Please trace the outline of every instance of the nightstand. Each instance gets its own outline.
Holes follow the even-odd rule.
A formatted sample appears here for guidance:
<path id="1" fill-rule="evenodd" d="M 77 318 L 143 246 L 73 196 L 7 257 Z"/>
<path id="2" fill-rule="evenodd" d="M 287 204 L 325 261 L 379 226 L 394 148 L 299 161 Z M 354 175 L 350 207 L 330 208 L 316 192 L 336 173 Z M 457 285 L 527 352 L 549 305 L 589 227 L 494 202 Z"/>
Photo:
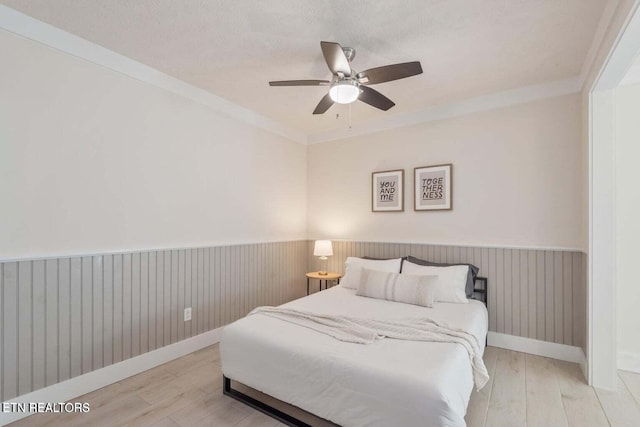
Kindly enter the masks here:
<path id="1" fill-rule="evenodd" d="M 307 280 L 307 295 L 309 295 L 309 289 L 310 279 L 314 279 L 319 280 L 319 290 L 322 290 L 322 281 L 325 280 L 325 289 L 327 289 L 328 281 L 337 281 L 339 285 L 339 283 L 341 276 L 339 273 L 332 272 L 328 272 L 324 275 L 320 275 L 319 272 L 310 272 L 306 274 Z"/>

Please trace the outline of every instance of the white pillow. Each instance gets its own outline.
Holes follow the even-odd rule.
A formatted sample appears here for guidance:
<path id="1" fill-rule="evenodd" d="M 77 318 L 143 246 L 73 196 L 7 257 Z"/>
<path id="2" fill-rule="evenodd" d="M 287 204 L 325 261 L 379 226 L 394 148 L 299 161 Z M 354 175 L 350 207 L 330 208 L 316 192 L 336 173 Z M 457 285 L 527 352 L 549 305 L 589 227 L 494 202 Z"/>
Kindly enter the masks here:
<path id="1" fill-rule="evenodd" d="M 428 266 L 423 266 L 405 261 L 402 267 L 402 274 L 421 275 L 431 276 L 435 275 L 438 276 L 437 285 L 435 296 L 435 301 L 458 303 L 468 303 L 465 291 L 469 266 L 465 265 L 460 265 L 444 267 Z"/>
<path id="2" fill-rule="evenodd" d="M 402 261 L 401 258 L 385 260 L 371 260 L 354 257 L 348 257 L 345 262 L 345 273 L 340 282 L 342 286 L 353 289 L 357 289 L 360 283 L 361 271 L 362 268 L 366 268 L 371 270 L 388 272 L 399 273 Z"/>
<path id="3" fill-rule="evenodd" d="M 361 280 L 356 295 L 428 307 L 433 307 L 435 293 L 437 286 L 437 276 L 425 276 L 394 273 L 371 270 L 362 267 L 361 272 Z"/>

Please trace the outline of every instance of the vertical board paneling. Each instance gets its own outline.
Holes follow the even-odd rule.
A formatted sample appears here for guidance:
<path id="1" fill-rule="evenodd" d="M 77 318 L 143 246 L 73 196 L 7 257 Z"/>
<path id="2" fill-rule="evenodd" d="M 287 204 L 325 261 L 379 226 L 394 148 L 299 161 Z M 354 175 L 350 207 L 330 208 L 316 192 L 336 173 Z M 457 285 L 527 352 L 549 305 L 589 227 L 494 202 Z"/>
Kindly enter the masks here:
<path id="1" fill-rule="evenodd" d="M 141 319 L 140 302 L 141 290 L 140 257 L 140 253 L 133 253 L 131 259 L 131 357 L 136 356 L 140 354 L 140 323 Z"/>
<path id="2" fill-rule="evenodd" d="M 123 309 L 122 300 L 123 294 L 122 285 L 123 271 L 122 267 L 123 255 L 114 255 L 113 258 L 113 364 L 123 360 L 122 353 L 122 325 Z"/>
<path id="3" fill-rule="evenodd" d="M 18 264 L 15 262 L 9 262 L 4 264 L 3 269 L 2 286 L 2 301 L 3 305 L 2 310 L 2 349 L 3 357 L 2 374 L 0 380 L 2 383 L 3 396 L 2 397 L 3 401 L 8 400 L 18 395 L 18 379 L 16 374 L 19 355 L 18 342 L 19 324 L 18 313 L 19 294 L 18 289 Z"/>
<path id="4" fill-rule="evenodd" d="M 227 304 L 229 308 L 227 319 L 227 323 L 230 323 L 234 321 L 236 317 L 237 307 L 237 297 L 236 290 L 237 284 L 235 252 L 236 252 L 234 245 L 227 248 L 227 255 L 226 259 L 228 283 L 227 290 L 228 299 Z"/>
<path id="5" fill-rule="evenodd" d="M 82 317 L 81 321 L 82 329 L 82 374 L 92 371 L 93 369 L 93 315 L 92 311 L 93 305 L 93 286 L 92 257 L 82 257 L 82 265 L 81 292 L 82 298 L 81 305 Z"/>
<path id="6" fill-rule="evenodd" d="M 185 274 L 184 297 L 184 307 L 192 307 L 192 291 L 193 269 L 193 250 L 187 249 L 185 252 Z M 192 321 L 184 322 L 184 333 L 185 337 L 189 337 L 193 336 L 192 331 Z"/>
<path id="7" fill-rule="evenodd" d="M 148 320 L 149 324 L 148 333 L 149 350 L 153 350 L 157 348 L 156 339 L 157 341 L 157 325 L 158 325 L 157 308 L 157 252 L 149 252 L 149 264 L 148 268 L 149 276 L 149 290 L 148 313 Z"/>
<path id="8" fill-rule="evenodd" d="M 537 340 L 546 340 L 546 311 L 545 307 L 546 299 L 545 276 L 545 255 L 544 251 L 536 251 L 536 257 L 537 301 Z"/>
<path id="9" fill-rule="evenodd" d="M 178 331 L 179 323 L 183 322 L 183 318 L 178 311 L 177 301 L 178 299 L 178 280 L 179 274 L 178 263 L 179 259 L 177 250 L 173 250 L 171 253 L 171 273 L 170 296 L 170 342 L 173 343 L 178 341 Z"/>
<path id="10" fill-rule="evenodd" d="M 572 280 L 572 290 L 573 322 L 572 320 L 573 331 L 572 335 L 573 345 L 582 347 L 586 351 L 586 298 L 587 288 L 585 267 L 582 262 L 586 255 L 579 253 L 572 253 L 572 269 L 573 273 Z M 584 294 L 584 303 L 581 297 Z"/>
<path id="11" fill-rule="evenodd" d="M 149 316 L 148 312 L 149 308 L 149 252 L 145 252 L 141 254 L 140 261 L 140 314 L 139 318 L 140 336 L 140 353 L 146 353 L 149 349 Z"/>
<path id="12" fill-rule="evenodd" d="M 177 335 L 179 341 L 185 338 L 185 329 L 188 322 L 184 322 L 180 315 L 187 306 L 185 303 L 185 298 L 186 256 L 186 250 L 178 250 L 178 277 L 177 300 L 177 309 L 179 320 L 177 327 Z"/>
<path id="13" fill-rule="evenodd" d="M 497 285 L 497 257 L 495 248 L 487 248 L 488 277 L 492 277 L 492 282 L 490 285 L 488 302 L 489 320 L 489 329 L 492 331 L 497 331 L 498 313 L 500 309 L 498 305 L 498 295 L 499 291 Z"/>
<path id="14" fill-rule="evenodd" d="M 113 255 L 104 255 L 102 263 L 103 275 L 102 274 L 103 298 L 102 304 L 103 310 L 103 334 L 102 349 L 103 365 L 106 366 L 113 364 L 113 342 L 114 338 L 113 329 L 114 307 L 113 300 Z"/>
<path id="15" fill-rule="evenodd" d="M 496 286 L 497 304 L 496 311 L 497 317 L 496 328 L 496 332 L 505 333 L 504 323 L 505 317 L 505 293 L 504 286 L 505 288 L 504 271 L 504 249 L 496 249 Z"/>
<path id="16" fill-rule="evenodd" d="M 201 303 L 202 304 L 203 320 L 203 327 L 202 332 L 206 331 L 210 329 L 209 322 L 209 309 L 210 293 L 209 295 L 210 283 L 209 279 L 210 277 L 210 264 L 209 249 L 205 248 L 203 251 L 204 273 L 203 278 L 203 295 Z M 243 271 L 247 270 L 245 268 Z"/>
<path id="17" fill-rule="evenodd" d="M 259 305 L 276 305 L 304 295 L 306 291 L 305 272 L 319 270 L 320 264 L 313 254 L 313 241 L 294 241 L 105 255 L 0 263 L 0 341 L 3 347 L 0 353 L 0 396 L 5 400 L 169 344 L 230 323 Z M 470 262 L 480 267 L 480 274 L 489 278 L 488 303 L 490 330 L 584 347 L 586 338 L 586 255 L 574 252 L 352 241 L 334 241 L 334 254 L 326 265 L 328 270 L 344 273 L 344 260 L 350 256 L 395 257 L 410 255 L 438 262 Z M 192 322 L 182 322 L 184 307 L 192 307 Z M 315 282 L 310 290 L 318 290 Z"/>
<path id="18" fill-rule="evenodd" d="M 132 353 L 132 271 L 132 254 L 124 254 L 122 264 L 122 342 L 121 346 L 122 350 L 122 359 L 124 360 L 130 358 Z"/>
<path id="19" fill-rule="evenodd" d="M 520 336 L 527 337 L 529 336 L 529 309 L 528 298 L 529 298 L 528 251 L 524 250 L 519 250 L 519 265 L 520 301 L 519 307 L 520 317 Z"/>
<path id="20" fill-rule="evenodd" d="M 197 335 L 203 332 L 204 309 L 203 305 L 204 293 L 204 249 L 198 249 L 198 292 L 196 296 L 196 313 L 195 320 L 196 318 Z"/>
<path id="21" fill-rule="evenodd" d="M 563 318 L 564 320 L 563 309 L 564 305 L 563 300 L 564 296 L 563 289 L 563 261 L 562 252 L 554 252 L 553 255 L 554 260 L 553 271 L 554 308 L 554 341 L 558 343 L 564 343 L 564 335 Z"/>
<path id="22" fill-rule="evenodd" d="M 214 311 L 214 318 L 215 322 L 214 325 L 216 328 L 222 326 L 221 315 L 221 252 L 221 248 L 217 247 L 213 249 L 214 255 Z"/>
<path id="23" fill-rule="evenodd" d="M 210 266 L 209 275 L 209 298 L 208 302 L 209 308 L 209 329 L 213 329 L 217 327 L 216 324 L 216 295 L 215 291 L 216 287 L 215 276 L 216 272 L 215 255 L 215 249 L 210 247 L 209 254 L 209 262 Z"/>
<path id="24" fill-rule="evenodd" d="M 522 309 L 520 300 L 521 296 L 521 287 L 522 283 L 520 273 L 520 250 L 512 250 L 511 259 L 511 276 L 509 280 L 512 288 L 512 330 L 511 334 L 519 336 L 523 335 L 521 331 L 521 313 Z"/>
<path id="25" fill-rule="evenodd" d="M 514 318 L 513 313 L 513 300 L 514 286 L 512 278 L 512 249 L 504 249 L 503 270 L 504 278 L 502 284 L 502 291 L 504 294 L 503 301 L 504 299 L 504 333 L 511 335 L 513 334 L 513 322 Z"/>
<path id="26" fill-rule="evenodd" d="M 563 343 L 570 345 L 573 345 L 573 331 L 572 327 L 573 311 L 572 278 L 572 254 L 568 252 L 562 253 L 563 271 L 563 280 L 562 278 L 563 286 L 563 318 L 562 322 L 564 329 L 564 338 Z"/>
<path id="27" fill-rule="evenodd" d="M 164 265 L 165 261 L 164 251 L 155 251 L 156 259 L 156 322 L 155 320 L 156 338 L 155 345 L 157 349 L 165 345 L 164 340 L 164 317 L 165 315 L 164 310 L 165 288 L 165 277 L 164 273 L 165 269 Z"/>
<path id="28" fill-rule="evenodd" d="M 70 366 L 71 330 L 71 308 L 70 304 L 71 298 L 71 264 L 69 258 L 64 258 L 59 260 L 58 266 L 59 276 L 58 310 L 59 314 L 58 321 L 58 365 L 59 381 L 67 380 L 71 377 Z"/>
<path id="29" fill-rule="evenodd" d="M 71 281 L 70 314 L 70 377 L 74 377 L 82 373 L 81 365 L 82 355 L 82 262 L 81 258 L 75 257 L 70 260 L 71 268 Z"/>
<path id="30" fill-rule="evenodd" d="M 544 258 L 545 272 L 544 276 L 545 296 L 545 319 L 546 327 L 544 340 L 554 342 L 555 340 L 555 324 L 554 283 L 554 254 L 550 251 L 544 251 Z"/>
<path id="31" fill-rule="evenodd" d="M 191 249 L 191 261 L 189 267 L 191 271 L 190 275 L 189 292 L 189 296 L 188 307 L 192 307 L 192 320 L 188 322 L 190 329 L 190 336 L 194 336 L 197 335 L 197 305 L 198 283 L 198 249 Z"/>
<path id="32" fill-rule="evenodd" d="M 528 338 L 537 339 L 537 280 L 536 275 L 537 271 L 536 258 L 536 251 L 530 250 L 525 251 L 527 255 L 528 283 L 528 313 L 529 317 L 528 322 L 529 329 Z"/>
<path id="33" fill-rule="evenodd" d="M 32 340 L 32 265 L 31 261 L 18 262 L 17 275 L 17 296 L 16 307 L 20 307 L 17 313 L 18 318 L 16 323 L 18 343 L 17 350 L 17 359 L 18 367 L 17 371 L 18 379 L 18 387 L 17 394 L 20 395 L 32 391 L 32 372 L 31 368 Z M 8 321 L 7 319 L 2 319 L 2 324 L 6 326 Z"/>
<path id="34" fill-rule="evenodd" d="M 164 291 L 163 314 L 163 345 L 167 345 L 171 343 L 171 323 L 172 317 L 176 314 L 172 312 L 171 302 L 172 300 L 172 272 L 173 268 L 172 261 L 172 250 L 167 250 L 163 251 L 164 259 Z"/>
<path id="35" fill-rule="evenodd" d="M 0 397 L 7 399 L 86 373 L 226 324 L 244 315 L 258 305 L 279 304 L 304 294 L 304 274 L 308 269 L 308 241 L 274 243 L 103 255 L 14 262 L 0 262 L 0 343 Z M 183 322 L 182 313 L 187 305 L 193 309 L 191 322 Z M 346 255 L 346 245 L 342 244 L 340 253 Z"/>
<path id="36" fill-rule="evenodd" d="M 236 246 L 227 247 L 227 274 L 229 283 L 228 288 L 228 293 L 229 297 L 228 304 L 230 309 L 228 315 L 228 323 L 233 322 L 236 318 L 238 308 L 237 293 L 236 256 Z"/>
<path id="37" fill-rule="evenodd" d="M 58 281 L 58 259 L 49 259 L 45 261 L 45 319 L 46 325 L 45 348 L 45 385 L 51 385 L 58 382 L 58 290 L 59 286 Z"/>
<path id="38" fill-rule="evenodd" d="M 32 285 L 32 329 L 33 333 L 32 338 L 32 388 L 37 389 L 45 387 L 45 343 L 47 331 L 46 314 L 45 264 L 44 260 L 37 260 L 32 262 L 32 276 L 33 280 Z M 88 335 L 90 340 L 90 332 Z"/>
<path id="39" fill-rule="evenodd" d="M 103 361 L 103 305 L 104 301 L 103 284 L 103 256 L 94 256 L 92 259 L 92 354 L 92 370 L 100 368 L 104 366 Z"/>
<path id="40" fill-rule="evenodd" d="M 228 323 L 228 313 L 229 309 L 228 294 L 228 287 L 227 264 L 227 247 L 219 247 L 220 263 L 220 280 L 219 282 L 221 298 L 220 303 L 220 325 L 224 325 Z M 263 278 L 264 281 L 264 275 Z"/>

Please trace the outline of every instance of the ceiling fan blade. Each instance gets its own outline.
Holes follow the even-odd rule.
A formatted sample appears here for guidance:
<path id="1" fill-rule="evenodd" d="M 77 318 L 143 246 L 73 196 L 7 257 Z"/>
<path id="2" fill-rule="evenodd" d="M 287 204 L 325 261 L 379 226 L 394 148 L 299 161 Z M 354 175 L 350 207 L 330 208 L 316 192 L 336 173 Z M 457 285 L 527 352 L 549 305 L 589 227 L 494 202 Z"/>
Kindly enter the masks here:
<path id="1" fill-rule="evenodd" d="M 289 80 L 285 81 L 270 81 L 269 84 L 271 86 L 326 86 L 330 84 L 330 81 L 324 80 Z"/>
<path id="2" fill-rule="evenodd" d="M 363 71 L 357 74 L 357 77 L 361 84 L 371 85 L 405 78 L 420 74 L 423 72 L 421 65 L 419 61 L 414 61 L 412 62 L 402 63 L 378 67 Z"/>
<path id="3" fill-rule="evenodd" d="M 340 73 L 341 73 L 345 76 L 351 76 L 351 69 L 348 58 L 346 56 L 340 44 L 332 42 L 321 41 L 321 48 L 326 62 L 329 68 L 334 75 Z"/>
<path id="4" fill-rule="evenodd" d="M 364 86 L 360 86 L 361 92 L 358 98 L 359 100 L 379 109 L 386 111 L 393 107 L 395 103 L 379 92 L 371 88 Z"/>
<path id="5" fill-rule="evenodd" d="M 322 114 L 326 112 L 334 103 L 334 102 L 329 95 L 330 94 L 326 94 L 321 100 L 318 104 L 313 112 L 314 116 L 316 114 Z"/>

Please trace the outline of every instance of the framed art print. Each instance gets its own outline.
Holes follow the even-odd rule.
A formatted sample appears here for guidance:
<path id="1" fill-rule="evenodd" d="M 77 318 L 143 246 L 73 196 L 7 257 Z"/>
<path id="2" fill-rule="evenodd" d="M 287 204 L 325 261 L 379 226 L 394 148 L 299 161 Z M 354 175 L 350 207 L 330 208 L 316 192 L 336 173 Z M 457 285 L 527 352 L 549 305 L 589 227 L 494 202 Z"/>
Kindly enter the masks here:
<path id="1" fill-rule="evenodd" d="M 420 167 L 414 168 L 414 211 L 441 210 L 452 210 L 452 164 L 439 165 Z"/>
<path id="2" fill-rule="evenodd" d="M 372 212 L 400 212 L 404 211 L 404 170 L 391 170 L 391 171 L 372 172 Z"/>

